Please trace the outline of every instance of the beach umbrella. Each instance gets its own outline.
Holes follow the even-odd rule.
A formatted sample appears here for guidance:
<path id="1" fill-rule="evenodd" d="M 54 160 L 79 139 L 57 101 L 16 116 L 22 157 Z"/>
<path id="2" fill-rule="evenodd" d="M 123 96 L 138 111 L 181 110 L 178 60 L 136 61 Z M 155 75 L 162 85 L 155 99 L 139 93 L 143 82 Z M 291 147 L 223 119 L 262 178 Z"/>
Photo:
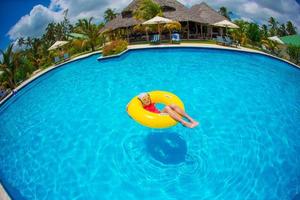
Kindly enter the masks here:
<path id="1" fill-rule="evenodd" d="M 228 28 L 236 29 L 240 27 L 238 26 L 237 25 L 233 23 L 228 20 L 224 20 L 213 24 L 213 26 L 223 27 Z"/>
<path id="2" fill-rule="evenodd" d="M 213 24 L 213 26 L 224 27 L 226 28 L 226 35 L 227 33 L 227 28 L 229 28 L 236 29 L 240 27 L 238 26 L 237 25 L 233 23 L 228 20 L 224 20 Z"/>
<path id="3" fill-rule="evenodd" d="M 273 37 L 268 37 L 269 40 L 276 42 L 280 44 L 284 44 L 284 42 L 277 36 L 271 36 Z"/>
<path id="4" fill-rule="evenodd" d="M 158 26 L 158 33 L 160 33 L 159 26 L 159 24 L 165 24 L 174 22 L 173 20 L 158 16 L 155 17 L 149 20 L 144 22 L 143 24 L 146 25 L 152 25 L 157 24 Z"/>
<path id="5" fill-rule="evenodd" d="M 86 36 L 87 35 L 77 33 L 70 33 L 68 36 L 70 37 L 67 39 L 81 39 L 84 40 L 89 38 Z"/>
<path id="6" fill-rule="evenodd" d="M 49 51 L 54 50 L 63 46 L 68 43 L 70 42 L 68 41 L 57 41 L 48 49 Z"/>

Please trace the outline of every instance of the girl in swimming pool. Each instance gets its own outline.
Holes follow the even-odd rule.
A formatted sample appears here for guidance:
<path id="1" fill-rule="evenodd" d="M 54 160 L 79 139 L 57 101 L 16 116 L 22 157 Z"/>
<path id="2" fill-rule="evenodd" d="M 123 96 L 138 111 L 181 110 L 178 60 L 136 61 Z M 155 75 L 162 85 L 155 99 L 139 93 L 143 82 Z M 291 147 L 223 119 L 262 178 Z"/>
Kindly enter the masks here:
<path id="1" fill-rule="evenodd" d="M 173 104 L 168 105 L 164 107 L 161 111 L 156 108 L 154 103 L 151 102 L 151 99 L 149 94 L 147 93 L 142 93 L 138 95 L 139 100 L 142 102 L 144 109 L 154 113 L 165 113 L 167 114 L 175 120 L 179 122 L 183 125 L 189 128 L 193 128 L 197 126 L 199 123 L 192 118 L 179 107 L 177 105 Z M 181 118 L 181 116 L 182 116 L 189 120 L 190 121 L 186 121 Z"/>

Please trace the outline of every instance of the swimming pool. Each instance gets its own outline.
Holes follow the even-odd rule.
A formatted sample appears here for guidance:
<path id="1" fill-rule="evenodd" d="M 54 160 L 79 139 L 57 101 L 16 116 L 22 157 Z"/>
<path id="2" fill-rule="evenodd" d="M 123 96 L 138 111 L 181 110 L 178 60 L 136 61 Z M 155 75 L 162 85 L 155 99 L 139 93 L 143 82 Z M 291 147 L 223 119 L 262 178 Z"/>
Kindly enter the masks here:
<path id="1" fill-rule="evenodd" d="M 196 199 L 291 199 L 300 193 L 300 70 L 286 63 L 264 56 L 255 54 L 211 49 L 181 48 L 165 48 L 130 51 L 118 58 L 97 61 L 97 56 L 93 56 L 67 64 L 63 67 L 55 69 L 32 82 L 5 103 L 0 109 L 0 180 L 13 197 L 27 199 Z M 200 121 L 200 126 L 194 129 L 188 129 L 178 125 L 169 129 L 156 130 L 143 127 L 127 116 L 125 107 L 132 97 L 142 91 L 163 90 L 172 92 L 181 98 L 191 116 Z"/>

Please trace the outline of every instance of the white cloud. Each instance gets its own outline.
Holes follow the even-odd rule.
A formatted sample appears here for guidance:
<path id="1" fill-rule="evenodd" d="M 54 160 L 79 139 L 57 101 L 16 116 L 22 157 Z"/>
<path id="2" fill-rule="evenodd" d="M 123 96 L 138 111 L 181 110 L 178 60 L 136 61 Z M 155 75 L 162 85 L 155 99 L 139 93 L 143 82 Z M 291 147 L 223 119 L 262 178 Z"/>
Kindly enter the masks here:
<path id="1" fill-rule="evenodd" d="M 221 6 L 225 6 L 229 10 L 242 17 L 243 18 L 250 19 L 253 21 L 260 23 L 266 23 L 271 16 L 276 18 L 280 23 L 284 23 L 289 20 L 290 20 L 298 27 L 298 31 L 300 31 L 300 5 L 294 0 L 263 0 L 203 0 L 205 1 L 215 9 L 218 10 Z M 200 0 L 181 0 L 185 3 L 193 4 L 202 2 Z"/>
<path id="2" fill-rule="evenodd" d="M 40 5 L 35 6 L 28 15 L 23 16 L 11 29 L 8 33 L 10 39 L 14 40 L 20 37 L 35 36 L 41 36 L 49 22 L 54 21 L 58 21 L 62 19 L 62 11 L 68 9 L 71 22 L 74 22 L 80 18 L 85 18 L 94 17 L 96 22 L 102 21 L 104 11 L 108 8 L 114 8 L 119 11 L 131 2 L 131 0 L 51 0 L 50 5 L 47 7 Z M 293 21 L 298 27 L 298 31 L 300 31 L 300 7 L 296 0 L 277 0 L 276 2 L 273 0 L 263 0 L 265 1 L 257 0 L 206 0 L 209 5 L 218 10 L 222 6 L 226 7 L 242 18 L 261 23 L 266 23 L 268 19 L 272 16 L 283 23 L 289 20 Z M 178 0 L 189 7 L 202 1 L 201 0 Z"/>
<path id="3" fill-rule="evenodd" d="M 9 31 L 8 34 L 11 40 L 15 40 L 20 37 L 25 37 L 32 36 L 36 37 L 41 36 L 45 29 L 48 23 L 55 21 L 55 22 L 61 20 L 62 16 L 60 12 L 55 12 L 41 5 L 36 5 L 31 11 L 28 15 L 23 16 Z"/>

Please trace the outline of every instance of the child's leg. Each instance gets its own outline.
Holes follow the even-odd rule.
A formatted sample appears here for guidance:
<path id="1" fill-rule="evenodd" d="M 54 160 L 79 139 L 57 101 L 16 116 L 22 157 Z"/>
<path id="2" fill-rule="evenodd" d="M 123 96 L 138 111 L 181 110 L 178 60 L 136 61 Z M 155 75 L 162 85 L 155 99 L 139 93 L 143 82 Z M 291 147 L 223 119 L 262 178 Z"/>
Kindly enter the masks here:
<path id="1" fill-rule="evenodd" d="M 185 121 L 181 118 L 182 117 L 178 115 L 173 109 L 168 106 L 167 106 L 161 111 L 164 113 L 166 113 L 175 120 L 183 124 L 183 125 L 191 128 L 193 125 L 194 124 Z"/>
<path id="2" fill-rule="evenodd" d="M 174 110 L 174 111 L 182 116 L 186 117 L 188 119 L 192 122 L 196 122 L 194 119 L 189 116 L 186 112 L 176 105 L 174 104 L 172 104 L 168 106 L 170 107 L 170 108 Z"/>

